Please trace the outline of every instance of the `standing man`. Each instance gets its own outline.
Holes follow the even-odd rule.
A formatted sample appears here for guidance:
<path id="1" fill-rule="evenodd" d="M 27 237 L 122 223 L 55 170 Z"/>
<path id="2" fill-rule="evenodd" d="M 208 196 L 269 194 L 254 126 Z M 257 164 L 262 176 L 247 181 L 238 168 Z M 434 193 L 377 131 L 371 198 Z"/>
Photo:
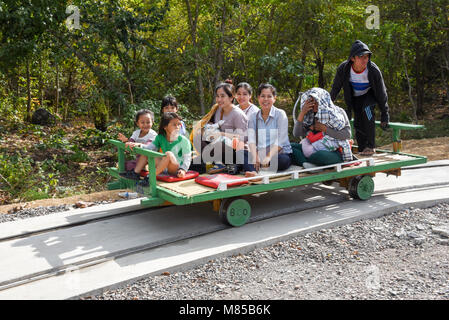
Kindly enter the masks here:
<path id="1" fill-rule="evenodd" d="M 360 155 L 369 156 L 375 154 L 375 117 L 374 108 L 377 103 L 381 111 L 381 128 L 385 130 L 388 126 L 389 116 L 388 98 L 382 74 L 377 65 L 371 61 L 371 52 L 366 44 L 357 39 L 352 45 L 349 58 L 338 67 L 333 83 L 331 93 L 331 98 L 334 102 L 343 86 L 344 92 L 344 97 L 347 108 L 346 112 L 350 120 L 352 117 L 352 111 L 354 111 L 354 125 L 356 133 L 356 138 Z"/>

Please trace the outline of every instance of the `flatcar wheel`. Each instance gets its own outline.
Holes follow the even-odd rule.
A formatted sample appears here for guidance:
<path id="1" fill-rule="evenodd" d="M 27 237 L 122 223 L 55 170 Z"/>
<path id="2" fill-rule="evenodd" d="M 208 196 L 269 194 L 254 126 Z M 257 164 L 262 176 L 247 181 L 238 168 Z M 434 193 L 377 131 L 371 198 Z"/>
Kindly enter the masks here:
<path id="1" fill-rule="evenodd" d="M 370 198 L 374 191 L 374 182 L 371 176 L 365 175 L 363 176 L 357 176 L 353 178 L 350 180 L 348 190 L 351 197 L 355 199 L 366 200 Z"/>
<path id="2" fill-rule="evenodd" d="M 249 203 L 245 200 L 241 198 L 232 198 L 228 199 L 224 199 L 221 204 L 219 212 L 220 219 L 226 224 L 236 227 L 242 226 L 249 220 L 251 213 L 251 207 Z"/>

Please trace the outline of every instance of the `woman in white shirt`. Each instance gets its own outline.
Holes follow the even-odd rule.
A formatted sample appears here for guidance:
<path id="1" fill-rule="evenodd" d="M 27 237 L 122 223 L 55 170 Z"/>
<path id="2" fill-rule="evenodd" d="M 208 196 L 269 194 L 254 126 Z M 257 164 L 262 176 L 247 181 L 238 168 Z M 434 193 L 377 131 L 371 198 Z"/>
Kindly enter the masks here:
<path id="1" fill-rule="evenodd" d="M 270 167 L 270 171 L 282 171 L 288 169 L 292 163 L 292 149 L 289 141 L 288 132 L 288 119 L 285 111 L 274 106 L 276 99 L 276 91 L 275 87 L 269 84 L 261 84 L 258 89 L 258 100 L 261 108 L 258 112 L 251 115 L 248 124 L 248 142 L 252 163 L 244 166 L 245 175 L 249 177 L 257 175 L 257 171 L 262 167 Z"/>

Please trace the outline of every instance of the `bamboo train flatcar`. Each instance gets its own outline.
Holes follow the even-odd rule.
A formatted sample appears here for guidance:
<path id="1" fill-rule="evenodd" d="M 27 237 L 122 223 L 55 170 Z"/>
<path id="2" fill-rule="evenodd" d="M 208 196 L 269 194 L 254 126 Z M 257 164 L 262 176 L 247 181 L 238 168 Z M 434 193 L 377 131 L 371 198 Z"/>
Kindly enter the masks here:
<path id="1" fill-rule="evenodd" d="M 423 156 L 401 153 L 400 130 L 412 130 L 424 128 L 423 126 L 398 123 L 389 123 L 390 127 L 393 131 L 393 150 L 376 150 L 375 154 L 369 157 L 358 156 L 358 160 L 313 168 L 307 169 L 300 167 L 292 166 L 284 172 L 273 173 L 267 172 L 257 176 L 249 178 L 242 175 L 235 175 L 231 180 L 223 179 L 214 187 L 196 183 L 194 179 L 173 182 L 159 181 L 155 174 L 155 158 L 164 156 L 164 154 L 137 147 L 133 149 L 136 153 L 148 157 L 148 164 L 149 172 L 148 177 L 149 185 L 140 189 L 136 181 L 121 177 L 119 173 L 125 171 L 125 144 L 119 141 L 113 140 L 108 141 L 118 148 L 118 168 L 109 168 L 110 175 L 116 179 L 107 186 L 110 190 L 126 188 L 136 190 L 143 194 L 147 197 L 141 200 L 141 205 L 145 207 L 153 207 L 167 205 L 175 205 L 179 206 L 203 202 L 211 202 L 214 211 L 218 212 L 221 220 L 225 223 L 235 227 L 243 226 L 249 219 L 251 214 L 251 207 L 248 201 L 241 197 L 248 195 L 318 183 L 330 184 L 337 181 L 342 187 L 346 188 L 353 199 L 366 200 L 370 198 L 374 191 L 374 184 L 373 177 L 380 172 L 389 175 L 400 176 L 403 167 L 427 163 L 427 158 Z M 211 177 L 207 174 L 198 177 L 206 176 Z"/>

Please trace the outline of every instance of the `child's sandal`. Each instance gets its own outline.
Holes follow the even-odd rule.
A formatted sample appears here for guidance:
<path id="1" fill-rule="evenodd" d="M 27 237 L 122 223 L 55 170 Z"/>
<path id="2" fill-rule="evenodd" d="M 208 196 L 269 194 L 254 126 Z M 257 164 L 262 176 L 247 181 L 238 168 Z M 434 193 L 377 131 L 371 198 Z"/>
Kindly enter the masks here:
<path id="1" fill-rule="evenodd" d="M 136 174 L 134 170 L 130 170 L 122 173 L 119 173 L 120 176 L 127 179 L 136 180 L 140 180 L 141 175 L 137 173 Z"/>

